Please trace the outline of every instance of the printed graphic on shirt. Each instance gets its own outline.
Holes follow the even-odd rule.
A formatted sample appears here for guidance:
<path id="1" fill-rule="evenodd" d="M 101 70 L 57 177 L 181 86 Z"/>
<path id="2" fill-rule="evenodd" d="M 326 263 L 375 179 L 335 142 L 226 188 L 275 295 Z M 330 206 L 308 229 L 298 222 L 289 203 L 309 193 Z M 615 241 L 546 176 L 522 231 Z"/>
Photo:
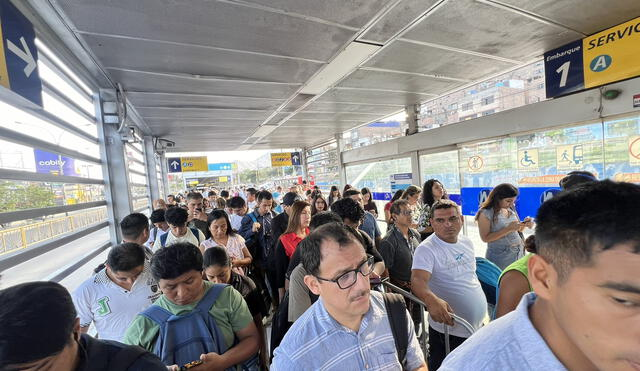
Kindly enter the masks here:
<path id="1" fill-rule="evenodd" d="M 110 308 L 108 303 L 109 301 L 109 297 L 105 297 L 98 299 L 97 304 L 98 302 L 99 308 L 96 313 L 97 315 L 101 316 L 105 316 L 111 313 L 111 308 Z"/>

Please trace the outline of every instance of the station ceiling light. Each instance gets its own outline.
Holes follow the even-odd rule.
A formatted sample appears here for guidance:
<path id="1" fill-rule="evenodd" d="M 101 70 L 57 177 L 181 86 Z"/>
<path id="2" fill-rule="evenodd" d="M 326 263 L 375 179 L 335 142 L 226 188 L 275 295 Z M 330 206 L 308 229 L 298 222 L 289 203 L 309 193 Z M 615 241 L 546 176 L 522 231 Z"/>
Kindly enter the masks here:
<path id="1" fill-rule="evenodd" d="M 306 84 L 299 93 L 305 94 L 316 95 L 321 94 L 351 72 L 378 50 L 382 47 L 379 45 L 353 41 L 328 64 L 310 80 Z"/>

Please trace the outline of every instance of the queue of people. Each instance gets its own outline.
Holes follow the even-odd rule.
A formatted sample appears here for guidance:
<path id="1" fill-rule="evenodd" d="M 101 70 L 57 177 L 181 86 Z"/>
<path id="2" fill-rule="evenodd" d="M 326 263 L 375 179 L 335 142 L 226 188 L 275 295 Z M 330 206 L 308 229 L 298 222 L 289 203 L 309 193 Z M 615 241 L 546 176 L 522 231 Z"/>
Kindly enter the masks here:
<path id="1" fill-rule="evenodd" d="M 0 369 L 224 370 L 389 369 L 422 370 L 573 370 L 635 369 L 639 367 L 637 329 L 633 317 L 637 308 L 640 225 L 640 186 L 597 180 L 592 175 L 573 173 L 561 181 L 564 191 L 542 204 L 535 219 L 535 235 L 524 240 L 522 231 L 534 227 L 533 218 L 521 219 L 513 207 L 519 190 L 508 183 L 495 186 L 475 216 L 481 240 L 488 244 L 486 257 L 499 270 L 496 319 L 488 322 L 486 288 L 478 277 L 474 243 L 461 232 L 464 220 L 460 209 L 437 179 L 428 180 L 423 187 L 409 186 L 382 209 L 389 228 L 384 236 L 377 225 L 378 211 L 370 189 L 334 188 L 326 199 L 319 190 L 286 192 L 249 189 L 226 200 L 210 190 L 206 198 L 196 191 L 155 203 L 150 218 L 136 212 L 120 221 L 123 242 L 111 248 L 106 261 L 71 294 L 54 283 L 28 283 L 0 291 Z M 419 298 L 420 303 L 379 290 L 385 280 Z M 422 304 L 427 308 L 428 333 L 421 333 Z M 417 336 L 428 336 L 428 356 Z M 26 302 L 39 303 L 25 311 L 16 308 Z M 53 324 L 49 319 L 50 308 L 56 308 Z M 86 334 L 93 325 L 98 338 Z M 35 345 L 38 350 L 30 353 L 22 349 Z M 276 201 L 283 211 L 276 214 Z"/>

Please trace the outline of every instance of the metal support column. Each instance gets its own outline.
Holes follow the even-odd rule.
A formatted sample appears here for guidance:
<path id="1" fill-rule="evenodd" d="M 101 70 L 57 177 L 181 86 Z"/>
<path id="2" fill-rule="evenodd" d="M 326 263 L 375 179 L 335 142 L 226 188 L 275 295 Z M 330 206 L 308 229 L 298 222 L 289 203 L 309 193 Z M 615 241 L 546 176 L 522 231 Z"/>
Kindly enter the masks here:
<path id="1" fill-rule="evenodd" d="M 417 151 L 411 153 L 410 157 L 411 161 L 412 183 L 421 187 L 422 183 L 420 176 L 420 169 L 419 156 Z"/>
<path id="2" fill-rule="evenodd" d="M 168 177 L 168 168 L 164 150 L 163 152 L 162 150 L 160 153 L 159 151 L 159 157 L 163 186 L 165 194 L 163 196 L 166 200 L 166 196 L 170 194 L 171 193 L 169 188 Z"/>
<path id="3" fill-rule="evenodd" d="M 143 138 L 144 142 L 144 150 L 147 178 L 147 182 L 149 189 L 149 193 L 151 198 L 150 203 L 152 206 L 153 201 L 160 198 L 159 188 L 156 169 L 156 159 L 153 141 L 153 138 L 150 136 L 146 136 Z"/>
<path id="4" fill-rule="evenodd" d="M 120 221 L 133 210 L 129 182 L 128 167 L 124 150 L 124 144 L 118 131 L 119 123 L 112 122 L 116 107 L 116 92 L 112 89 L 100 89 L 99 95 L 95 98 L 96 114 L 100 147 L 100 156 L 103 161 L 103 175 L 105 183 L 105 193 L 107 204 L 111 243 L 115 245 L 122 241 L 122 235 L 119 226 Z"/>
<path id="5" fill-rule="evenodd" d="M 301 162 L 303 175 L 302 175 L 304 180 L 306 180 L 308 185 L 310 184 L 310 181 L 308 173 L 307 160 L 307 153 L 306 148 L 302 148 L 301 150 L 300 148 L 301 154 Z"/>
<path id="6" fill-rule="evenodd" d="M 406 135 L 412 135 L 418 133 L 418 119 L 419 105 L 411 105 L 405 107 L 405 111 L 407 116 L 406 120 L 408 125 L 408 127 Z"/>
<path id="7" fill-rule="evenodd" d="M 342 136 L 341 134 L 335 134 L 336 143 L 337 147 L 336 148 L 338 160 L 338 169 L 340 181 L 340 185 L 339 190 L 347 184 L 346 174 L 346 170 L 342 158 L 342 149 L 344 148 Z"/>

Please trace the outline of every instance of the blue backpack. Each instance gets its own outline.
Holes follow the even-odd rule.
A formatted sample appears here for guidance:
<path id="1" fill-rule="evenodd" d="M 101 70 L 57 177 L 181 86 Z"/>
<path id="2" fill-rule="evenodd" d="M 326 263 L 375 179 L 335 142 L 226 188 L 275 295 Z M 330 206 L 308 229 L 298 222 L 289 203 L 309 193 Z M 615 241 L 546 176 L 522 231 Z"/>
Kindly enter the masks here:
<path id="1" fill-rule="evenodd" d="M 223 354 L 227 349 L 223 335 L 209 311 L 221 293 L 227 285 L 223 284 L 215 284 L 208 291 L 192 311 L 184 315 L 175 315 L 157 305 L 152 305 L 140 313 L 160 326 L 159 334 L 153 352 L 167 365 L 176 364 L 180 366 L 193 361 L 200 360 L 200 354 L 212 352 Z"/>
<path id="2" fill-rule="evenodd" d="M 495 306 L 497 305 L 499 282 L 499 278 L 502 272 L 500 268 L 492 262 L 485 258 L 480 257 L 476 257 L 476 274 L 486 297 L 490 316 L 493 320 L 494 316 Z"/>

